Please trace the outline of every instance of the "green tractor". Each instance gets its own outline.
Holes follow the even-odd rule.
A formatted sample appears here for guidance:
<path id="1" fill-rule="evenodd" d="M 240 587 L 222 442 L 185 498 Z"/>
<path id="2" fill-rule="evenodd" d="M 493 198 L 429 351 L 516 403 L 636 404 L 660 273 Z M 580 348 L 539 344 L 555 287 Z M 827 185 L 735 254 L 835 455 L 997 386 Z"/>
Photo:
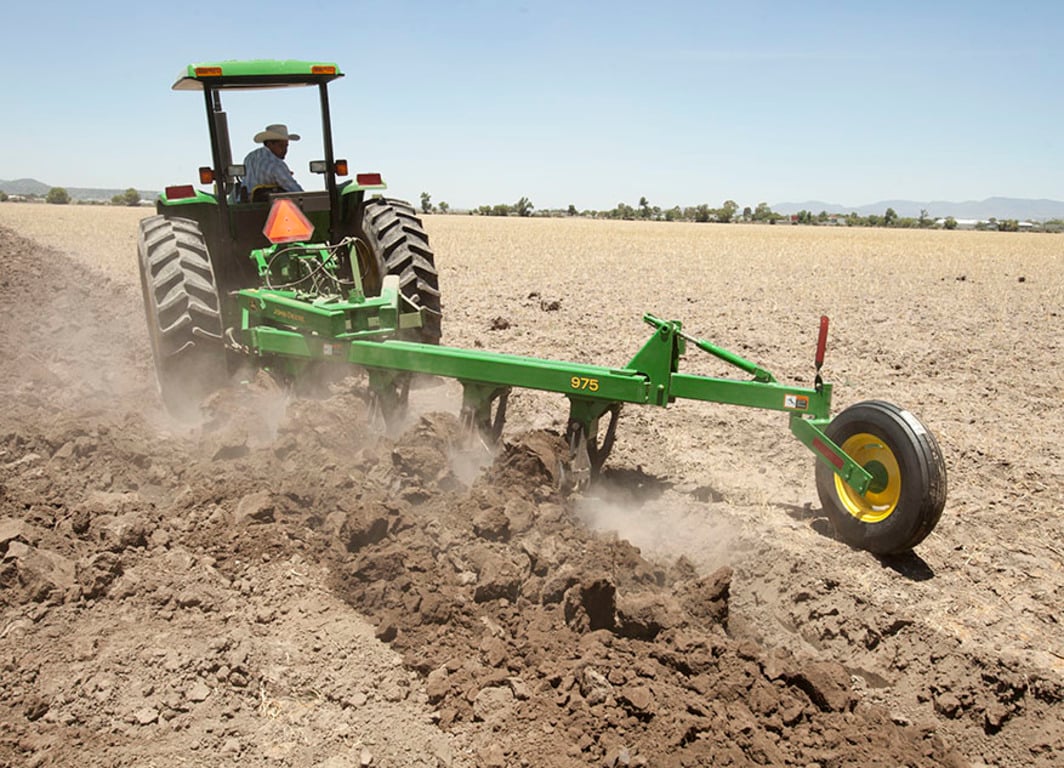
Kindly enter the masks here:
<path id="1" fill-rule="evenodd" d="M 813 388 L 785 384 L 756 363 L 685 331 L 681 322 L 643 315 L 652 335 L 625 365 L 608 367 L 440 346 L 441 309 L 437 270 L 423 225 L 407 203 L 365 194 L 385 187 L 376 173 L 339 183 L 347 164 L 333 155 L 327 85 L 342 75 L 335 63 L 251 61 L 191 65 L 173 88 L 203 91 L 210 133 L 213 165 L 199 169 L 201 184 L 214 184 L 212 194 L 187 186 L 168 187 L 158 202 L 158 214 L 142 221 L 138 248 L 144 300 L 161 396 L 171 413 L 197 413 L 201 402 L 246 365 L 266 369 L 285 380 L 297 381 L 311 369 L 365 370 L 371 401 L 387 423 L 399 421 L 414 376 L 452 378 L 462 386 L 461 424 L 490 445 L 501 438 L 510 391 L 516 387 L 559 393 L 570 401 L 561 474 L 567 487 L 585 487 L 602 468 L 613 447 L 622 405 L 667 406 L 682 399 L 786 412 L 791 433 L 815 455 L 817 494 L 842 541 L 882 555 L 906 552 L 921 542 L 938 524 L 946 499 L 946 467 L 935 437 L 911 412 L 882 401 L 858 403 L 831 417 L 832 385 L 820 379 L 829 321 L 822 316 L 815 360 L 816 374 Z M 316 85 L 320 96 L 324 158 L 309 163 L 311 171 L 325 177 L 322 191 L 269 193 L 264 201 L 242 199 L 238 186 L 246 169 L 233 163 L 221 91 Z M 709 377 L 681 372 L 680 363 L 691 346 L 747 374 L 747 379 Z"/>
<path id="2" fill-rule="evenodd" d="M 214 186 L 208 193 L 189 185 L 168 186 L 157 201 L 157 214 L 141 221 L 138 244 L 140 275 L 159 390 L 169 412 L 180 417 L 195 415 L 203 398 L 223 386 L 245 360 L 246 341 L 238 337 L 243 315 L 237 291 L 263 286 L 288 287 L 292 296 L 379 296 L 389 275 L 397 278 L 401 304 L 421 321 L 403 330 L 400 337 L 437 345 L 441 335 L 441 301 L 434 255 L 422 223 L 409 203 L 374 195 L 386 187 L 378 173 L 359 174 L 352 180 L 341 180 L 347 173 L 347 162 L 334 156 L 328 85 L 344 75 L 335 63 L 258 60 L 193 64 L 174 82 L 173 90 L 203 92 L 210 139 L 211 165 L 199 168 L 199 183 Z M 222 106 L 222 92 L 296 87 L 317 88 L 320 102 L 323 157 L 310 163 L 310 172 L 323 178 L 320 189 L 302 192 L 273 192 L 248 200 L 242 192 L 243 166 L 233 162 L 227 115 Z M 291 200 L 313 228 L 303 240 L 317 245 L 312 258 L 292 247 L 275 249 L 263 231 L 274 202 Z M 296 368 L 292 363 L 274 369 Z"/>

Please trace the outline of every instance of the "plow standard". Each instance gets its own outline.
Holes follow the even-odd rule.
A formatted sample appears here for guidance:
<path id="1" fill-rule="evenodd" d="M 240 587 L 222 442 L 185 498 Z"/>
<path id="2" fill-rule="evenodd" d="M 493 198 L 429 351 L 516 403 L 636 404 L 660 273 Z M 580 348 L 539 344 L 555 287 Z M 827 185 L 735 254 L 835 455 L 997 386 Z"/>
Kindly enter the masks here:
<path id="1" fill-rule="evenodd" d="M 441 307 L 435 260 L 421 223 L 407 203 L 364 194 L 384 187 L 378 174 L 362 174 L 353 182 L 338 183 L 348 164 L 334 157 L 326 85 L 342 75 L 335 63 L 254 61 L 190 65 L 174 88 L 204 91 L 214 164 L 200 169 L 200 182 L 215 187 L 207 193 L 187 185 L 167 188 L 158 203 L 158 214 L 143 221 L 138 249 L 147 318 L 161 396 L 177 416 L 228 381 L 232 372 L 250 362 L 291 381 L 326 363 L 365 368 L 374 402 L 386 421 L 394 421 L 403 410 L 413 375 L 455 378 L 463 388 L 461 423 L 491 444 L 501 438 L 509 394 L 514 387 L 561 393 L 569 400 L 567 484 L 582 487 L 601 469 L 613 446 L 623 404 L 660 406 L 684 399 L 787 412 L 791 433 L 815 454 L 817 492 L 842 541 L 879 554 L 904 553 L 919 544 L 937 525 L 946 499 L 946 474 L 942 455 L 932 434 L 909 412 L 882 401 L 859 402 L 831 418 L 831 385 L 820 378 L 829 323 L 822 317 L 816 353 L 816 379 L 812 389 L 784 385 L 759 365 L 683 330 L 681 322 L 644 315 L 651 336 L 624 366 L 615 368 L 439 346 Z M 300 86 L 319 88 L 324 159 L 310 163 L 310 172 L 324 175 L 324 191 L 267 193 L 263 200 L 242 201 L 236 193 L 245 169 L 233 164 L 221 91 Z M 743 380 L 682 373 L 678 366 L 689 344 L 750 376 Z"/>

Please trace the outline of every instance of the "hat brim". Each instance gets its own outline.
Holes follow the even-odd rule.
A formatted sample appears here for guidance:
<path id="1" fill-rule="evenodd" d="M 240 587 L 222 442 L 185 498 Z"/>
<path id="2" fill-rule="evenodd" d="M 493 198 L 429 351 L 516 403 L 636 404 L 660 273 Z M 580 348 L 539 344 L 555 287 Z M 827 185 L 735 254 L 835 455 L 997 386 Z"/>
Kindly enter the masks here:
<path id="1" fill-rule="evenodd" d="M 261 143 L 272 140 L 287 141 L 299 141 L 301 137 L 299 134 L 294 134 L 283 135 L 272 132 L 264 131 L 255 135 L 253 139 L 253 143 Z"/>

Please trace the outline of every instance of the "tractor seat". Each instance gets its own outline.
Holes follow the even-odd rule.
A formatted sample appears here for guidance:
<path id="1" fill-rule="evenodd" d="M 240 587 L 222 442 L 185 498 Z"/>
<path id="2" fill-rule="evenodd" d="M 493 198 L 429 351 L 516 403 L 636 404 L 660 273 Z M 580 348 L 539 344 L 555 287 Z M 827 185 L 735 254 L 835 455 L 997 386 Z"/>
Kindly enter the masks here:
<path id="1" fill-rule="evenodd" d="M 275 184 L 269 184 L 265 185 L 258 185 L 251 191 L 250 198 L 250 202 L 255 203 L 268 202 L 272 193 L 277 192 L 281 190 L 280 186 Z"/>
<path id="2" fill-rule="evenodd" d="M 282 190 L 277 184 L 267 184 L 259 185 L 249 192 L 248 188 L 238 179 L 232 198 L 232 202 L 243 204 L 268 202 L 271 194 Z"/>

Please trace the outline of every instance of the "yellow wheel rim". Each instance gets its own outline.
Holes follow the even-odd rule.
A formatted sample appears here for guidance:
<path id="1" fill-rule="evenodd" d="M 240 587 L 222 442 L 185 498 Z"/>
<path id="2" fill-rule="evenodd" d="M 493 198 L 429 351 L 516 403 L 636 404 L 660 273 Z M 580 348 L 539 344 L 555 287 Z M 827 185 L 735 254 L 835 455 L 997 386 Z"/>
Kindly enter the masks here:
<path id="1" fill-rule="evenodd" d="M 849 437 L 841 445 L 842 450 L 873 475 L 873 479 L 865 495 L 861 496 L 836 475 L 835 484 L 837 496 L 850 515 L 864 523 L 878 523 L 889 517 L 896 509 L 901 493 L 901 475 L 897 460 L 889 447 L 877 436 L 866 433 L 859 433 Z"/>

